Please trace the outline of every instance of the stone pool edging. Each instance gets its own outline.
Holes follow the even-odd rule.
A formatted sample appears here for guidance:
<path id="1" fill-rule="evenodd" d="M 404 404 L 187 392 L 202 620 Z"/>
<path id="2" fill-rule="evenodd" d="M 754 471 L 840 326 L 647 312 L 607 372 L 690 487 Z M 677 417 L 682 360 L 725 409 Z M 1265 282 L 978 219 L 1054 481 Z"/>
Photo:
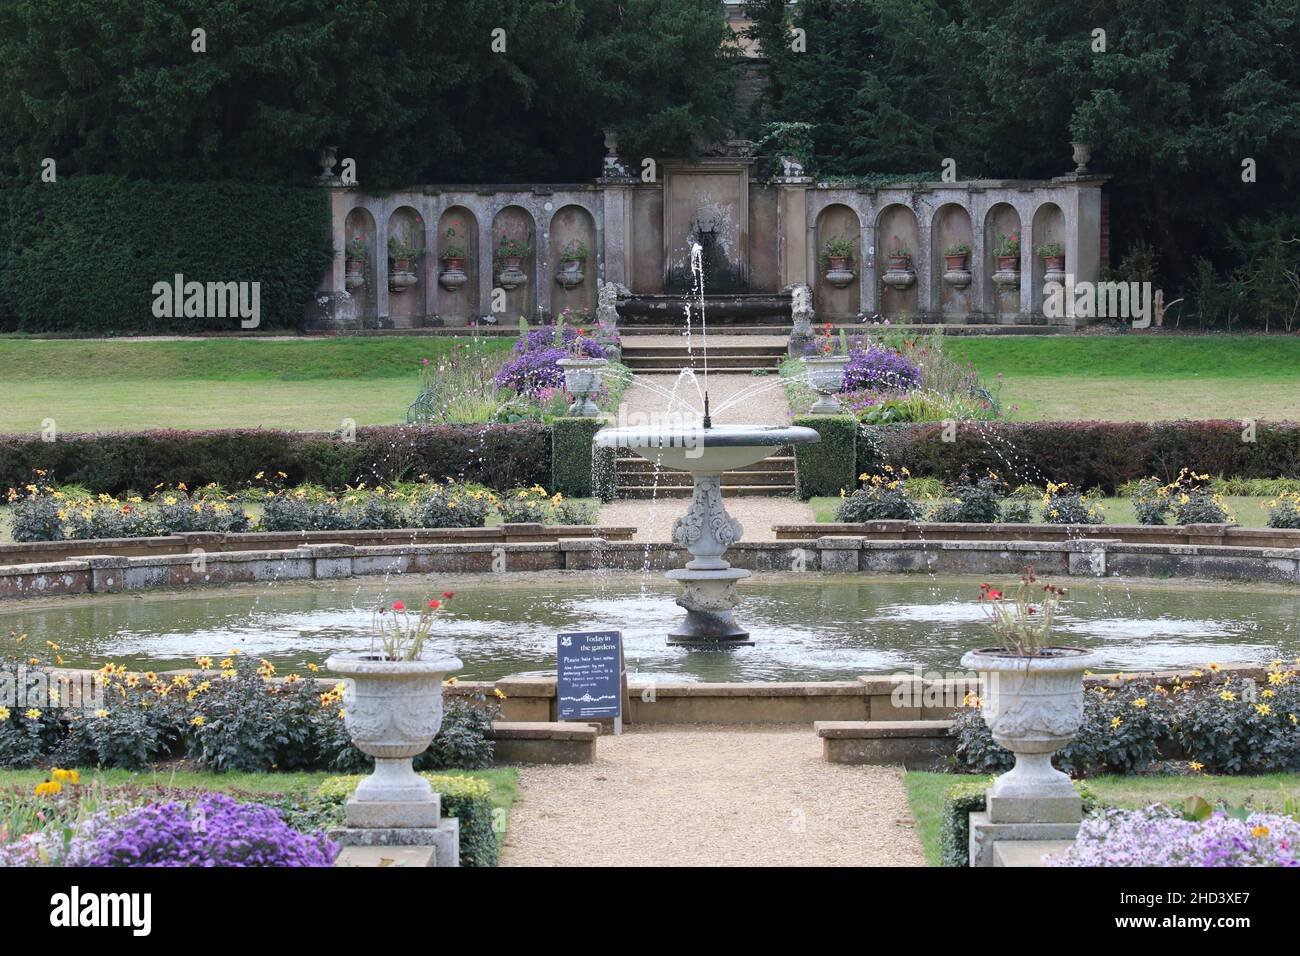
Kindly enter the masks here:
<path id="1" fill-rule="evenodd" d="M 553 541 L 362 545 L 327 541 L 280 549 L 126 555 L 94 553 L 95 542 L 78 542 L 83 552 L 60 561 L 0 566 L 0 600 L 247 583 L 341 579 L 357 576 L 403 573 L 453 574 L 540 571 L 662 570 L 679 566 L 686 553 L 673 544 L 612 541 L 602 537 L 565 537 Z M 1300 584 L 1300 549 L 1194 544 L 1137 544 L 1109 538 L 1061 541 L 882 540 L 850 536 L 827 536 L 805 540 L 738 542 L 727 551 L 733 567 L 768 572 L 1019 574 L 1030 564 L 1043 576 L 1133 576 L 1225 579 Z"/>

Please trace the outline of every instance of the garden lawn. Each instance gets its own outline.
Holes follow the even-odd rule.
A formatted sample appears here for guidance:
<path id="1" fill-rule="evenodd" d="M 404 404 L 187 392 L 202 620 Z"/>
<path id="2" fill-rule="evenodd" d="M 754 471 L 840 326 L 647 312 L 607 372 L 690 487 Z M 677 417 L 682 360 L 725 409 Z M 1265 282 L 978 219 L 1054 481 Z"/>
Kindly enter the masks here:
<path id="1" fill-rule="evenodd" d="M 1244 527 L 1262 528 L 1267 526 L 1269 508 L 1267 504 L 1272 498 L 1224 496 L 1222 500 L 1223 505 L 1238 524 Z M 1109 497 L 1100 499 L 1108 525 L 1138 524 L 1133 509 L 1131 499 L 1126 497 Z M 817 522 L 835 522 L 841 499 L 837 497 L 814 497 L 808 500 Z M 920 504 L 926 512 L 937 500 Z M 1035 514 L 1039 506 L 1035 501 Z"/>
<path id="2" fill-rule="evenodd" d="M 404 423 L 407 406 L 418 396 L 420 364 L 426 357 L 432 362 L 459 343 L 466 347 L 474 338 L 466 337 L 405 336 L 309 338 L 39 340 L 11 337 L 0 340 L 0 432 L 40 432 L 49 418 L 59 432 L 169 428 L 192 429 L 254 427 L 320 431 L 338 430 L 346 418 L 361 426 Z M 484 348 L 504 353 L 514 344 L 514 337 L 477 338 Z"/>
<path id="3" fill-rule="evenodd" d="M 947 337 L 944 348 L 955 360 L 970 362 L 983 380 L 992 386 L 1002 373 L 1001 399 L 1015 420 L 1088 420 L 1143 421 L 1177 419 L 1300 419 L 1300 336 L 1216 335 L 1118 335 L 1015 337 Z"/>
<path id="4" fill-rule="evenodd" d="M 1165 775 L 1139 776 L 1101 776 L 1082 781 L 1101 803 L 1121 807 L 1136 808 L 1159 802 L 1178 803 L 1192 796 L 1200 796 L 1212 803 L 1223 802 L 1234 805 L 1250 804 L 1263 808 L 1284 810 L 1289 800 L 1293 804 L 1300 801 L 1300 775 L 1279 773 L 1255 776 Z M 921 772 L 906 772 L 904 783 L 927 861 L 932 866 L 940 865 L 940 836 L 944 792 L 953 784 L 979 778 L 974 775 Z"/>

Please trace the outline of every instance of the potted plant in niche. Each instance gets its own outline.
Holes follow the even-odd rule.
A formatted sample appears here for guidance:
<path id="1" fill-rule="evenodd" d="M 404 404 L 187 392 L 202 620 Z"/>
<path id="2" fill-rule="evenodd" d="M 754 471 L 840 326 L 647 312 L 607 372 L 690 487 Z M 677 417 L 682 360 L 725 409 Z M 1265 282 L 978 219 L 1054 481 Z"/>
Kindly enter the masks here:
<path id="1" fill-rule="evenodd" d="M 375 758 L 375 771 L 358 785 L 354 798 L 357 802 L 434 802 L 429 784 L 414 772 L 411 761 L 428 747 L 441 726 L 443 709 L 443 681 L 446 675 L 463 667 L 459 658 L 438 652 L 426 658 L 423 651 L 437 613 L 455 595 L 444 591 L 441 600 L 431 600 L 414 616 L 400 600 L 379 608 L 374 617 L 371 648 L 365 655 L 335 654 L 326 661 L 326 668 L 345 677 L 343 719 L 352 741 L 364 753 Z"/>
<path id="2" fill-rule="evenodd" d="M 836 414 L 844 411 L 837 395 L 843 386 L 845 368 L 850 358 L 851 349 L 846 331 L 841 328 L 836 336 L 832 324 L 826 323 L 811 344 L 810 353 L 804 359 L 807 370 L 807 383 L 820 396 L 810 409 L 810 414 Z"/>
<path id="3" fill-rule="evenodd" d="M 994 282 L 1000 289 L 1006 291 L 1020 284 L 1020 238 L 1018 232 L 1010 235 L 998 234 L 994 249 L 997 267 L 992 277 Z"/>
<path id="4" fill-rule="evenodd" d="M 1078 798 L 1069 777 L 1051 765 L 1051 754 L 1071 742 L 1083 719 L 1083 673 L 1104 663 L 1100 653 L 1083 648 L 1051 644 L 1054 619 L 1065 590 L 1038 580 L 1031 566 L 1022 577 L 1013 599 L 987 584 L 981 585 L 980 597 L 999 645 L 966 653 L 961 666 L 978 671 L 982 681 L 981 710 L 996 742 L 1016 756 L 1014 768 L 996 779 L 988 794 L 992 797 L 1038 800 L 1062 797 L 1075 802 Z"/>
<path id="5" fill-rule="evenodd" d="M 345 248 L 345 282 L 348 289 L 357 288 L 365 284 L 365 271 L 369 256 L 368 247 L 365 240 L 364 234 L 358 234 L 347 241 Z"/>
<path id="6" fill-rule="evenodd" d="M 910 247 L 895 234 L 892 244 L 886 253 L 889 264 L 888 268 L 882 277 L 882 281 L 887 285 L 899 289 L 908 288 L 916 279 L 915 273 L 911 266 L 912 253 Z"/>
<path id="7" fill-rule="evenodd" d="M 424 251 L 402 236 L 395 234 L 388 239 L 388 249 L 390 270 L 389 275 L 390 292 L 401 293 L 418 282 L 418 277 L 414 270 L 414 264 Z"/>
<path id="8" fill-rule="evenodd" d="M 590 254 L 587 247 L 580 239 L 572 239 L 564 246 L 560 254 L 561 268 L 556 277 L 556 282 L 567 290 L 574 288 L 583 282 L 584 278 L 582 266 Z"/>
<path id="9" fill-rule="evenodd" d="M 854 255 L 854 240 L 846 237 L 836 236 L 827 239 L 820 256 L 821 264 L 828 269 L 825 274 L 826 281 L 837 288 L 844 288 L 852 282 L 855 275 L 851 267 Z"/>
<path id="10" fill-rule="evenodd" d="M 466 248 L 459 240 L 456 228 L 461 224 L 457 222 L 448 227 L 444 235 L 447 242 L 439 256 L 442 266 L 439 276 L 439 284 L 449 291 L 455 291 L 465 285 L 469 278 L 465 270 Z"/>
<path id="11" fill-rule="evenodd" d="M 943 251 L 947 267 L 943 277 L 946 283 L 956 288 L 963 288 L 971 283 L 971 274 L 967 266 L 971 248 L 968 243 L 955 243 L 945 247 Z"/>
<path id="12" fill-rule="evenodd" d="M 498 242 L 495 257 L 499 264 L 498 281 L 503 288 L 509 291 L 525 283 L 527 278 L 521 267 L 522 260 L 529 253 L 529 246 L 524 242 L 503 233 Z"/>
<path id="13" fill-rule="evenodd" d="M 1035 249 L 1035 254 L 1044 260 L 1045 271 L 1064 271 L 1064 247 L 1060 242 L 1050 241 L 1038 245 Z"/>

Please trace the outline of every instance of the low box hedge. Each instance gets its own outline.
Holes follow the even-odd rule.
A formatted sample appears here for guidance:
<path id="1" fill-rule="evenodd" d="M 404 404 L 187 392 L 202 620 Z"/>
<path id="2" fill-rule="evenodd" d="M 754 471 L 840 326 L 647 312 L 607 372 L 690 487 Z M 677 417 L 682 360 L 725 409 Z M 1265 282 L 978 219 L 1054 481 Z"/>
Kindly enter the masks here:
<path id="1" fill-rule="evenodd" d="M 335 489 L 364 482 L 370 485 L 427 476 L 431 480 L 452 479 L 475 482 L 500 490 L 533 485 L 551 486 L 551 428 L 538 422 L 488 425 L 417 425 L 357 428 L 354 442 L 334 434 L 257 429 L 191 431 L 169 430 L 61 435 L 56 442 L 46 442 L 36 435 L 0 435 L 0 489 L 25 487 L 37 470 L 45 470 L 47 481 L 79 484 L 94 492 L 116 494 L 131 490 L 147 493 L 158 485 L 198 487 L 214 482 L 230 489 L 245 487 L 260 473 L 284 472 L 286 486 L 308 483 Z"/>
<path id="2" fill-rule="evenodd" d="M 593 449 L 593 436 L 604 424 L 601 419 L 586 417 L 557 418 L 552 424 L 551 469 L 551 487 L 567 496 L 576 497 L 592 497 L 595 493 L 593 486 L 594 454 L 604 449 Z"/>
<path id="3" fill-rule="evenodd" d="M 952 483 L 994 471 L 1010 483 L 1066 482 L 1080 489 L 1100 488 L 1111 494 L 1131 480 L 1154 476 L 1166 483 L 1175 480 L 1183 466 L 1216 476 L 1271 478 L 1300 474 L 1300 423 L 1226 421 L 1120 422 L 958 422 L 951 442 L 945 442 L 943 423 L 866 426 L 866 439 L 856 443 L 857 472 L 878 473 L 884 464 L 908 468 L 913 476 L 932 476 Z"/>
<path id="4" fill-rule="evenodd" d="M 486 781 L 472 777 L 431 773 L 421 774 L 440 795 L 444 815 L 458 818 L 460 822 L 460 865 L 467 867 L 493 867 L 498 863 L 499 849 L 493 822 L 493 808 L 490 796 L 491 788 Z M 365 775 L 329 777 L 321 783 L 316 792 L 317 798 L 342 807 Z"/>
<path id="5" fill-rule="evenodd" d="M 794 446 L 797 497 L 805 499 L 815 496 L 837 496 L 842 488 L 849 492 L 857 486 L 857 436 L 859 425 L 856 419 L 849 415 L 807 415 L 794 418 L 793 425 L 814 428 L 821 437 L 821 442 Z"/>

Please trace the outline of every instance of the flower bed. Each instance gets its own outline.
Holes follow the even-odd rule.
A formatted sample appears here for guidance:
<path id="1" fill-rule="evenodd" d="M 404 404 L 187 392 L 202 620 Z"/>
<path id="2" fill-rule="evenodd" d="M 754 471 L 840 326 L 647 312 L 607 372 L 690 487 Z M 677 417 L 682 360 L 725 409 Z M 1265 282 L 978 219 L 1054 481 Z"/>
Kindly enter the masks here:
<path id="1" fill-rule="evenodd" d="M 1058 858 L 1048 860 L 1049 865 L 1072 867 L 1230 867 L 1259 866 L 1300 867 L 1300 822 L 1290 817 L 1271 813 L 1234 813 L 1220 809 L 1200 819 L 1188 819 L 1170 807 L 1157 805 L 1141 809 L 1108 809 L 1095 812 L 1082 821 L 1076 844 Z"/>
<path id="2" fill-rule="evenodd" d="M 162 760 L 185 759 L 216 771 L 323 770 L 358 772 L 369 769 L 371 761 L 352 745 L 341 716 L 342 682 L 328 689 L 314 680 L 291 675 L 278 679 L 273 665 L 233 653 L 216 664 L 206 656 L 195 661 L 202 672 L 165 677 L 151 672 L 132 672 L 110 663 L 97 673 L 103 697 L 96 709 L 63 707 L 57 699 L 20 709 L 0 706 L 0 767 L 95 765 L 140 770 Z M 499 708 L 497 700 L 478 697 L 447 701 L 441 730 L 429 749 L 416 759 L 416 769 L 478 769 L 490 765 L 494 751 L 488 733 Z M 12 635 L 0 650 L 0 679 L 25 688 L 25 681 L 43 679 L 57 697 L 57 684 L 50 672 L 61 663 L 57 647 L 26 649 L 23 635 Z"/>
<path id="3" fill-rule="evenodd" d="M 1057 768 L 1077 776 L 1145 771 L 1162 759 L 1180 758 L 1191 772 L 1234 774 L 1300 771 L 1300 660 L 1288 668 L 1278 661 L 1269 666 L 1264 687 L 1221 670 L 1214 664 L 1193 673 L 1192 679 L 1173 678 L 1163 684 L 1157 680 L 1119 677 L 1108 684 L 1089 688 L 1084 697 L 1084 722 L 1074 740 L 1053 757 Z M 956 768 L 964 772 L 985 773 L 1010 770 L 1013 756 L 995 743 L 972 697 L 955 718 Z"/>
<path id="4" fill-rule="evenodd" d="M 213 484 L 191 492 L 183 486 L 157 490 L 146 499 L 134 494 L 121 500 L 106 494 L 91 495 L 82 489 L 32 483 L 7 493 L 12 507 L 12 538 L 17 542 L 145 537 L 186 532 L 316 531 L 483 527 L 493 515 L 504 521 L 570 525 L 590 524 L 596 517 L 595 507 L 548 492 L 539 485 L 498 494 L 482 486 L 453 482 L 400 482 L 390 486 L 357 486 L 336 495 L 316 485 L 282 488 L 283 471 L 266 484 L 234 495 Z M 255 523 L 244 506 L 256 503 L 263 512 Z M 266 475 L 260 471 L 254 478 L 262 482 Z"/>

